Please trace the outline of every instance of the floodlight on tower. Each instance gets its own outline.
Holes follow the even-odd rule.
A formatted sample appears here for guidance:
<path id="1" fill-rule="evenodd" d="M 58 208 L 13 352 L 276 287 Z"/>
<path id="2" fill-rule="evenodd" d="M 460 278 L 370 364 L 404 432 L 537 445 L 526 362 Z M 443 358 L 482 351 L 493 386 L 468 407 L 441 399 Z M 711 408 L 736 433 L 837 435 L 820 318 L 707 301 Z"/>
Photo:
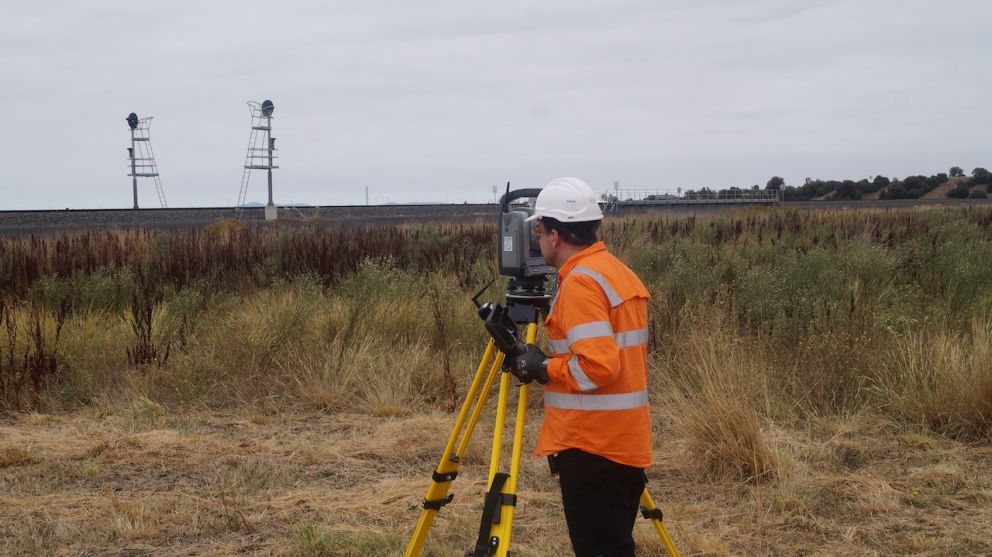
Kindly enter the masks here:
<path id="1" fill-rule="evenodd" d="M 263 170 L 267 171 L 268 201 L 265 210 L 265 220 L 273 220 L 277 219 L 277 209 L 273 201 L 272 170 L 279 167 L 274 165 L 275 155 L 275 138 L 271 136 L 274 103 L 270 100 L 265 100 L 260 103 L 251 100 L 247 103 L 250 109 L 251 117 L 251 131 L 244 165 L 243 176 L 236 209 L 236 214 L 240 216 L 245 203 L 251 170 Z"/>
<path id="2" fill-rule="evenodd" d="M 152 178 L 162 207 L 166 209 L 167 205 L 160 179 L 154 152 L 150 138 L 150 123 L 153 117 L 139 118 L 133 111 L 125 119 L 130 129 L 131 141 L 131 147 L 127 148 L 130 167 L 130 172 L 128 176 L 132 177 L 133 209 L 139 209 L 137 182 L 139 177 Z"/>

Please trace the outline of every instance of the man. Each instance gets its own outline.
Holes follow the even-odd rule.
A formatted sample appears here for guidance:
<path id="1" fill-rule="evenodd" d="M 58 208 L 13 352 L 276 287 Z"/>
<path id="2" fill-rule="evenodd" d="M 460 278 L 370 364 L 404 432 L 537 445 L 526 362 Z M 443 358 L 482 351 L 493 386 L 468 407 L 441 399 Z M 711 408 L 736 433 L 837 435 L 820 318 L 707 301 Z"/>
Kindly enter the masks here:
<path id="1" fill-rule="evenodd" d="M 651 426 L 647 392 L 648 291 L 635 274 L 606 250 L 605 244 L 596 237 L 603 215 L 591 187 L 577 178 L 559 178 L 547 184 L 537 198 L 533 215 L 544 261 L 558 269 L 558 289 L 545 322 L 549 352 L 548 356 L 533 344 L 513 361 L 512 372 L 524 382 L 537 381 L 544 384 L 545 416 L 535 454 L 546 455 L 559 476 L 563 505 L 573 550 L 578 557 L 593 556 L 620 557 L 635 556 L 632 530 L 646 478 L 643 470 L 652 464 Z"/>

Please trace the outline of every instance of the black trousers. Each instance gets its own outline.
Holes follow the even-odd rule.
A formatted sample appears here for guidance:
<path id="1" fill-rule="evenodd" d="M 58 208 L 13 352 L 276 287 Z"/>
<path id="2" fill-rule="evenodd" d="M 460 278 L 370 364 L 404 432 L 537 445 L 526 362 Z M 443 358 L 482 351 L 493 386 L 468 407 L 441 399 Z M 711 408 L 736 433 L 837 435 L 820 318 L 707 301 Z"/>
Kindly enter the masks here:
<path id="1" fill-rule="evenodd" d="M 620 464 L 605 458 L 576 449 L 568 449 L 552 457 L 552 470 L 558 472 L 565 515 L 572 546 L 577 557 L 635 557 L 632 530 L 639 507 L 639 500 L 646 484 L 646 477 L 643 469 Z"/>

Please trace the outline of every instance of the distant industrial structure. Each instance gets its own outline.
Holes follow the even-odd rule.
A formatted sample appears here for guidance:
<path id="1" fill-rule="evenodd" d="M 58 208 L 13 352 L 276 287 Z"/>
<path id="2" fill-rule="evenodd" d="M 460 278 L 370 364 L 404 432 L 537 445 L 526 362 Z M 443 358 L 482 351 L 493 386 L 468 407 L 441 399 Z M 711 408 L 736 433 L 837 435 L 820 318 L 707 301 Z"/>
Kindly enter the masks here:
<path id="1" fill-rule="evenodd" d="M 726 190 L 716 191 L 707 189 L 683 191 L 681 187 L 674 190 L 646 189 L 614 189 L 613 195 L 604 193 L 601 197 L 601 201 L 616 205 L 632 205 L 636 206 L 665 204 L 672 205 L 705 203 L 710 204 L 780 204 L 782 200 L 781 192 L 777 190 L 751 190 L 734 188 Z"/>
<path id="2" fill-rule="evenodd" d="M 683 188 L 669 189 L 622 189 L 619 181 L 613 181 L 613 192 L 604 192 L 599 199 L 605 210 L 614 211 L 662 206 L 701 205 L 780 205 L 783 201 L 780 190 L 768 190 L 732 188 L 716 191 L 706 188 L 683 191 Z"/>
<path id="3" fill-rule="evenodd" d="M 152 117 L 139 118 L 133 111 L 126 118 L 131 133 L 131 146 L 127 148 L 130 167 L 130 172 L 128 176 L 132 177 L 133 201 L 133 209 L 138 209 L 138 178 L 152 178 L 162 208 L 166 208 L 167 204 L 161 183 L 155 157 L 150 138 L 150 124 Z"/>
<path id="4" fill-rule="evenodd" d="M 681 187 L 674 191 L 634 189 L 622 188 L 619 181 L 614 181 L 612 191 L 603 192 L 600 197 L 604 210 L 617 212 L 653 208 L 668 207 L 673 210 L 682 205 L 708 206 L 745 204 L 750 205 L 774 205 L 782 203 L 781 192 L 777 190 L 767 190 L 731 188 L 726 190 L 715 191 L 705 188 L 683 191 Z M 264 219 L 270 222 L 278 219 L 278 211 L 273 196 L 273 170 L 280 168 L 276 164 L 276 138 L 272 136 L 272 126 L 274 103 L 270 100 L 247 102 L 250 112 L 250 135 L 244 162 L 241 185 L 234 210 L 234 218 L 242 218 L 246 211 L 245 205 L 249 183 L 253 170 L 265 170 L 267 179 L 267 203 L 264 208 Z M 133 193 L 133 209 L 138 209 L 138 178 L 152 178 L 162 208 L 168 208 L 150 138 L 150 123 L 153 117 L 139 118 L 133 111 L 126 118 L 131 134 L 131 146 L 127 149 Z M 492 186 L 493 202 L 497 203 L 500 196 L 498 186 Z M 365 205 L 369 206 L 369 187 L 365 186 Z M 257 210 L 252 210 L 249 219 L 257 218 Z"/>
<path id="5" fill-rule="evenodd" d="M 245 161 L 241 186 L 236 207 L 236 213 L 239 218 L 246 200 L 248 186 L 252 170 L 263 170 L 267 171 L 268 201 L 265 210 L 265 221 L 276 220 L 278 216 L 277 209 L 273 201 L 273 191 L 272 170 L 278 168 L 274 163 L 275 142 L 276 138 L 271 135 L 274 106 L 272 100 L 266 100 L 260 103 L 252 101 L 247 102 L 251 115 L 251 131 Z"/>

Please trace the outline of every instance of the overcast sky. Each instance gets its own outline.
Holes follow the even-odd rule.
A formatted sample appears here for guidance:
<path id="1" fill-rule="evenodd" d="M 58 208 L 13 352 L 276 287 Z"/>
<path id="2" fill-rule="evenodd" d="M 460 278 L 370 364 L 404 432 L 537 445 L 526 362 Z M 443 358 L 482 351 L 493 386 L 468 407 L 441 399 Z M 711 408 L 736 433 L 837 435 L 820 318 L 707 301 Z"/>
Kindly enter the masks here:
<path id="1" fill-rule="evenodd" d="M 710 0 L 485 2 L 455 1 L 382 2 L 270 1 L 129 2 L 97 0 L 5 2 L 0 22 L 0 175 L 1 209 L 131 207 L 131 182 L 127 176 L 128 112 L 153 117 L 151 136 L 169 206 L 232 206 L 237 198 L 249 133 L 248 100 L 273 99 L 281 168 L 274 173 L 276 203 L 359 204 L 368 186 L 371 202 L 491 200 L 493 186 L 536 187 L 562 174 L 582 177 L 598 190 L 620 187 L 650 189 L 765 184 L 773 174 L 800 185 L 806 177 L 840 179 L 946 172 L 951 165 L 992 167 L 992 2 L 985 0 Z M 265 174 L 254 173 L 247 200 L 266 200 Z M 159 206 L 150 181 L 139 181 L 141 206 Z"/>

